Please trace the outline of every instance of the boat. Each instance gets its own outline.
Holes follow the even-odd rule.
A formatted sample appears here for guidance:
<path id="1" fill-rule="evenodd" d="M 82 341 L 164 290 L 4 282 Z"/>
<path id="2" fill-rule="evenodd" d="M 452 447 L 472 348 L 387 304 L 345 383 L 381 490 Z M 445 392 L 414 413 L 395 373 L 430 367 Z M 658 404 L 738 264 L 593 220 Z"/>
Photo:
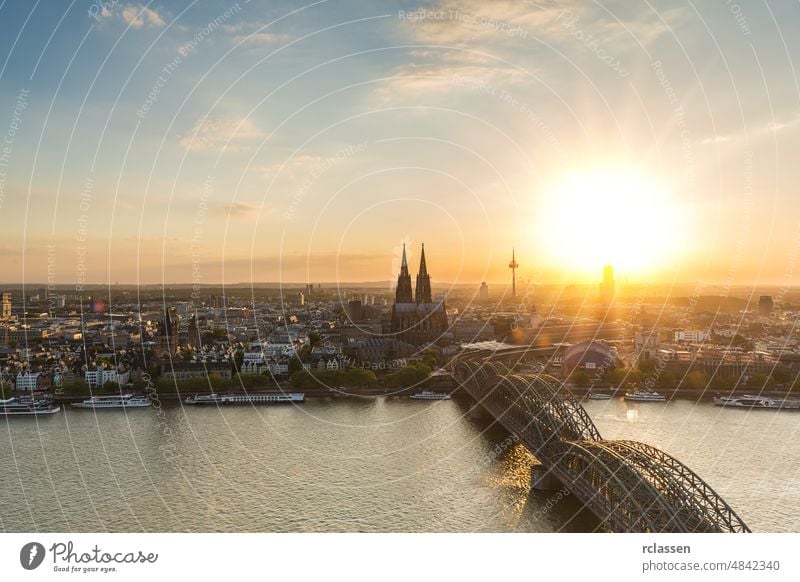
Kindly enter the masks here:
<path id="1" fill-rule="evenodd" d="M 101 409 L 140 408 L 151 407 L 151 402 L 149 398 L 145 396 L 135 396 L 132 394 L 123 394 L 125 395 L 96 396 L 80 402 L 72 403 L 72 407 L 78 408 Z"/>
<path id="2" fill-rule="evenodd" d="M 592 400 L 608 400 L 612 398 L 611 394 L 605 393 L 589 392 L 587 395 L 587 399 Z"/>
<path id="3" fill-rule="evenodd" d="M 715 405 L 727 407 L 755 409 L 796 409 L 800 410 L 800 400 L 778 399 L 754 395 L 743 395 L 741 396 L 717 397 L 713 399 Z"/>
<path id="4" fill-rule="evenodd" d="M 666 397 L 658 392 L 646 390 L 636 390 L 633 392 L 626 392 L 624 396 L 624 400 L 631 401 L 656 402 L 662 402 L 666 401 Z"/>
<path id="5" fill-rule="evenodd" d="M 451 396 L 446 393 L 440 393 L 429 391 L 421 391 L 410 396 L 411 399 L 426 400 L 450 400 Z"/>
<path id="6" fill-rule="evenodd" d="M 0 399 L 0 416 L 34 416 L 54 414 L 60 411 L 61 407 L 53 404 L 53 400 L 49 398 L 37 399 L 30 397 L 13 397 L 15 398 Z"/>
<path id="7" fill-rule="evenodd" d="M 305 393 L 283 393 L 261 394 L 246 394 L 236 393 L 222 394 L 213 393 L 209 394 L 196 394 L 188 397 L 184 400 L 184 404 L 195 405 L 209 404 L 222 405 L 265 404 L 292 402 L 303 402 L 305 399 Z"/>

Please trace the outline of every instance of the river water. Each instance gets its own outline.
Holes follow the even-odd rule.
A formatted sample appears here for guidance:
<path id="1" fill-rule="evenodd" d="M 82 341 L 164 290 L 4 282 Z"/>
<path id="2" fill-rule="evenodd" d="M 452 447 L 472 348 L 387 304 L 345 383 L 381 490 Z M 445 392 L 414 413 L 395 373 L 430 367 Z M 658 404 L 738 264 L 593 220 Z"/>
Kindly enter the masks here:
<path id="1" fill-rule="evenodd" d="M 310 399 L 301 405 L 219 408 L 170 406 L 126 411 L 67 410 L 51 417 L 0 420 L 0 531 L 34 531 L 258 531 L 383 531 L 522 532 L 591 531 L 597 523 L 569 494 L 529 492 L 530 455 L 485 421 L 469 419 L 466 406 L 456 400 L 431 402 L 382 397 L 359 399 Z M 800 531 L 800 518 L 794 509 L 800 506 L 800 448 L 794 443 L 800 426 L 800 413 L 728 410 L 697 403 L 628 403 L 619 400 L 586 402 L 586 407 L 605 438 L 630 438 L 653 444 L 682 459 L 720 493 L 755 531 Z"/>

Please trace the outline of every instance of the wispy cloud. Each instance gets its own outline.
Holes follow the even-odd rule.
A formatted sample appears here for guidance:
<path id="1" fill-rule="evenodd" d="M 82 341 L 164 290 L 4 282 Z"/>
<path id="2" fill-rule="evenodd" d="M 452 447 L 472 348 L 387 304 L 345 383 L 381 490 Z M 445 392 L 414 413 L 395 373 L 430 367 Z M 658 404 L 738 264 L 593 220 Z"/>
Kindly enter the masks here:
<path id="1" fill-rule="evenodd" d="M 190 134 L 181 137 L 180 144 L 191 151 L 204 152 L 225 149 L 231 151 L 240 151 L 248 149 L 253 141 L 264 135 L 249 118 L 240 119 L 220 118 L 205 118 L 197 121 Z"/>
<path id="2" fill-rule="evenodd" d="M 243 44 L 258 45 L 283 43 L 289 40 L 289 35 L 273 33 L 255 33 L 248 35 L 238 35 L 233 38 L 233 42 L 236 44 Z"/>
<path id="3" fill-rule="evenodd" d="M 100 21 L 120 20 L 128 24 L 131 28 L 138 29 L 149 27 L 161 27 L 165 26 L 165 22 L 162 16 L 154 9 L 138 4 L 121 4 L 117 5 L 104 5 L 97 14 L 90 11 L 90 16 Z"/>
<path id="4" fill-rule="evenodd" d="M 224 206 L 223 211 L 227 217 L 237 219 L 249 219 L 254 217 L 257 215 L 258 209 L 256 206 L 248 203 L 240 202 L 234 202 Z"/>

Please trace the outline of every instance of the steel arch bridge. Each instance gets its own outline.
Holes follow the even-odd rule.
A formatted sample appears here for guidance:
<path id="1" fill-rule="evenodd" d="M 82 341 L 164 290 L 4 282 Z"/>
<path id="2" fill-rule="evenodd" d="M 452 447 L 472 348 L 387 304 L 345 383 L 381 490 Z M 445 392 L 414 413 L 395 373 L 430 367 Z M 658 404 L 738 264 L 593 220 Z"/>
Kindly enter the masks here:
<path id="1" fill-rule="evenodd" d="M 453 374 L 465 391 L 495 419 L 511 433 L 600 520 L 602 529 L 618 532 L 750 532 L 749 528 L 726 502 L 701 478 L 677 459 L 654 447 L 636 441 L 611 441 L 602 439 L 597 428 L 581 405 L 559 380 L 545 374 L 518 374 L 499 362 L 477 359 L 474 354 L 451 363 Z"/>

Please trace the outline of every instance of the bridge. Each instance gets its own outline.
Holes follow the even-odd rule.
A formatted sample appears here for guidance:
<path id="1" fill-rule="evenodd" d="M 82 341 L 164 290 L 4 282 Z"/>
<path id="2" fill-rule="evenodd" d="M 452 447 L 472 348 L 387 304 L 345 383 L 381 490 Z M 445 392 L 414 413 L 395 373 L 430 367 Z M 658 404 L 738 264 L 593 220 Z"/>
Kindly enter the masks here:
<path id="1" fill-rule="evenodd" d="M 501 356 L 496 353 L 488 356 L 485 352 L 466 355 L 453 361 L 450 366 L 456 379 L 463 389 L 498 422 L 521 442 L 542 464 L 550 476 L 557 479 L 599 519 L 601 529 L 616 532 L 750 532 L 749 528 L 727 503 L 701 478 L 677 459 L 656 448 L 640 442 L 623 440 L 604 440 L 583 407 L 558 379 L 542 374 L 520 374 L 495 359 Z M 511 350 L 506 355 L 516 355 L 517 351 Z"/>

